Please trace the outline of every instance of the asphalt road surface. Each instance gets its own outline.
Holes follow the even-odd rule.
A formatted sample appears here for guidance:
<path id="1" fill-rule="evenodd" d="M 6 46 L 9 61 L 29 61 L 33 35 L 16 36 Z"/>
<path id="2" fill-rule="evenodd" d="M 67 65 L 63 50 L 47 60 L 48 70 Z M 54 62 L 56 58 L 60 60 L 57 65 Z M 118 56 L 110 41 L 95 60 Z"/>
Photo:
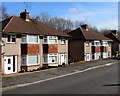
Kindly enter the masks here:
<path id="1" fill-rule="evenodd" d="M 47 81 L 40 83 L 18 88 L 3 92 L 3 94 L 118 94 L 118 88 L 120 85 L 118 82 L 118 64 L 114 64 L 112 65 L 95 69 L 83 72 L 84 73 L 79 73 L 72 75 L 60 78 L 55 79 L 53 80 Z"/>

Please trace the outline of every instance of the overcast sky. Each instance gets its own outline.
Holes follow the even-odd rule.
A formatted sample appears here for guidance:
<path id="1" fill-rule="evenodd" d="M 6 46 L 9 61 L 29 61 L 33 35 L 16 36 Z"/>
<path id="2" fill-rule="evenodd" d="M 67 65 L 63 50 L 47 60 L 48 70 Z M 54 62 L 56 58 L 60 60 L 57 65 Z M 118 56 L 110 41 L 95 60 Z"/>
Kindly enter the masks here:
<path id="1" fill-rule="evenodd" d="M 99 29 L 105 29 L 103 28 L 112 29 L 118 29 L 118 2 L 30 2 L 26 3 L 30 6 L 31 6 L 28 10 L 30 13 L 31 18 L 33 16 L 39 15 L 41 13 L 47 13 L 54 17 L 58 17 L 66 19 L 71 19 L 73 21 L 81 21 L 88 22 L 91 26 L 95 26 Z M 25 7 L 25 4 L 22 2 L 3 2 L 2 4 L 7 8 L 7 12 L 12 15 L 17 14 L 15 15 L 19 15 L 20 12 L 24 11 Z"/>

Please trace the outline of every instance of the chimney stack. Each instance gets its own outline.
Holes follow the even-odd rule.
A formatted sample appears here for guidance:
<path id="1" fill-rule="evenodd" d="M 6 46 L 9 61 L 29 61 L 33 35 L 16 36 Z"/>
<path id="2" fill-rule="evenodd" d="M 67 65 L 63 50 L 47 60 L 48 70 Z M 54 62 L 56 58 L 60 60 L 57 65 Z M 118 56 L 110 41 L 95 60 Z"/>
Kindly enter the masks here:
<path id="1" fill-rule="evenodd" d="M 111 32 L 115 34 L 116 36 L 117 34 L 117 30 L 111 30 Z"/>
<path id="2" fill-rule="evenodd" d="M 26 8 L 25 11 L 21 13 L 20 14 L 20 18 L 25 19 L 25 21 L 29 21 L 29 12 L 26 11 Z"/>
<path id="3" fill-rule="evenodd" d="M 82 25 L 81 24 L 81 28 L 86 29 L 84 30 L 88 31 L 88 25 L 86 24 Z"/>

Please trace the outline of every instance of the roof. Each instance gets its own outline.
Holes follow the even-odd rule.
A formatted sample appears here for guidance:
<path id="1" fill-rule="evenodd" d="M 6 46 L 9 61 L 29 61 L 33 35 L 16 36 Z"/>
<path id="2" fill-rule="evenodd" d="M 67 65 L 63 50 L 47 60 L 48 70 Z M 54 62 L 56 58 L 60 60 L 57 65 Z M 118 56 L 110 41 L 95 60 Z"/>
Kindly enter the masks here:
<path id="1" fill-rule="evenodd" d="M 44 23 L 38 21 L 34 19 L 30 19 L 30 21 L 26 21 L 21 18 L 16 16 L 13 16 L 3 21 L 2 22 L 2 31 L 5 32 L 19 33 L 22 34 L 26 33 L 27 34 L 31 34 L 46 35 L 51 35 L 58 36 L 69 37 L 69 35 L 59 31 L 53 28 L 48 26 L 49 25 L 43 24 Z"/>
<path id="2" fill-rule="evenodd" d="M 120 43 L 120 33 L 117 33 L 117 35 L 111 32 L 105 35 L 105 36 L 113 40 L 119 41 Z"/>
<path id="3" fill-rule="evenodd" d="M 120 41 L 120 34 L 119 32 L 116 36 L 114 33 L 112 33 L 115 38 L 119 41 Z"/>
<path id="4" fill-rule="evenodd" d="M 96 32 L 91 29 L 88 30 L 88 31 L 80 27 L 81 28 L 78 28 L 68 33 L 70 35 L 71 35 L 72 38 L 70 39 L 79 39 L 84 40 L 82 39 L 87 40 L 105 40 L 112 41 L 112 40 L 106 37 L 100 33 Z"/>

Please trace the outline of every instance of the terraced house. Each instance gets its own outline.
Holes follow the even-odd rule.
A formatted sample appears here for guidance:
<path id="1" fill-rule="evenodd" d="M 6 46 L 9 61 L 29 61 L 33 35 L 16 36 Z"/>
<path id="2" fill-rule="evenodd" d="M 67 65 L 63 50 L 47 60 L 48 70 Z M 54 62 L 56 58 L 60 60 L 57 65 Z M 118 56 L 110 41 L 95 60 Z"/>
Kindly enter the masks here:
<path id="1" fill-rule="evenodd" d="M 69 63 L 68 62 L 68 39 L 69 35 L 65 34 L 42 23 L 33 19 L 30 19 L 29 16 L 29 12 L 28 12 L 25 10 L 24 12 L 20 13 L 20 17 L 13 16 L 3 21 L 2 22 L 2 60 L 1 69 L 4 74 L 9 74 L 18 72 L 22 70 L 31 71 L 29 70 L 37 69 L 44 66 L 56 66 Z"/>
<path id="2" fill-rule="evenodd" d="M 107 58 L 111 57 L 111 42 L 112 40 L 104 36 L 97 32 L 96 32 L 89 28 L 87 24 L 83 24 L 85 25 L 80 25 L 82 26 L 68 33 L 71 37 L 71 39 L 69 39 L 69 58 L 72 59 L 76 59 L 81 61 L 85 61 L 96 60 L 102 58 Z"/>

